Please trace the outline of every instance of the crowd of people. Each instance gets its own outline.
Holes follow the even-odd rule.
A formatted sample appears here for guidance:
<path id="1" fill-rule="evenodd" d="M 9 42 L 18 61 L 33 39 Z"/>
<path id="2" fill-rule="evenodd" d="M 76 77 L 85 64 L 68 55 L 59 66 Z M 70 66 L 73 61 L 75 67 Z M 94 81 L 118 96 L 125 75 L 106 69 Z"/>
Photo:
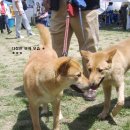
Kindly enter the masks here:
<path id="1" fill-rule="evenodd" d="M 27 9 L 27 5 L 26 0 L 13 0 L 12 2 L 14 14 L 15 14 L 15 26 L 16 34 L 16 38 L 23 38 L 25 37 L 21 35 L 21 25 L 22 27 L 22 28 L 26 29 L 27 33 L 28 36 L 33 35 L 35 35 L 32 31 L 29 21 L 25 12 Z M 4 33 L 4 31 L 6 28 L 9 35 L 12 31 L 11 32 L 8 20 L 9 9 L 7 5 L 4 1 L 5 0 L 0 0 L 0 27 L 1 33 Z M 49 13 L 45 11 L 44 7 L 42 10 L 42 13 L 40 12 L 41 10 L 39 6 L 38 7 L 39 2 L 37 2 L 37 8 L 36 15 L 35 19 L 36 23 L 42 23 L 46 26 L 49 26 L 48 17 L 49 17 Z M 39 9 L 39 13 L 38 11 Z"/>
<path id="2" fill-rule="evenodd" d="M 130 10 L 130 3 L 128 2 L 122 2 L 121 6 L 119 10 L 113 8 L 113 2 L 109 2 L 108 7 L 106 9 L 99 17 L 100 26 L 106 25 L 110 25 L 114 24 L 118 26 L 124 28 L 122 29 L 126 30 L 130 29 L 130 12 L 129 14 Z"/>
<path id="3" fill-rule="evenodd" d="M 130 14 L 129 12 L 130 8 L 129 2 L 122 2 L 122 3 L 121 7 L 119 11 L 113 9 L 113 2 L 109 2 L 108 6 L 104 12 L 100 15 L 99 16 L 99 22 L 100 26 L 107 25 L 116 24 L 119 26 L 123 26 L 121 27 L 125 30 L 130 29 Z M 23 38 L 20 33 L 21 25 L 23 26 L 21 27 L 27 30 L 27 35 L 33 35 L 30 24 L 26 15 L 27 6 L 26 1 L 27 0 L 14 0 L 12 1 L 13 5 L 13 9 L 15 13 L 16 25 L 16 38 Z M 49 27 L 50 25 L 50 15 L 52 11 L 47 10 L 47 12 L 45 9 L 43 3 L 47 0 L 45 0 L 42 2 L 42 6 L 41 7 L 39 2 L 36 2 L 36 10 L 35 19 L 35 23 L 40 23 L 44 24 L 44 25 Z M 7 33 L 9 34 L 12 32 L 8 23 L 8 14 L 9 10 L 6 3 L 5 4 L 4 0 L 0 0 L 0 29 L 1 33 L 4 33 L 4 30 L 7 29 Z M 19 9 L 16 8 L 17 4 Z"/>

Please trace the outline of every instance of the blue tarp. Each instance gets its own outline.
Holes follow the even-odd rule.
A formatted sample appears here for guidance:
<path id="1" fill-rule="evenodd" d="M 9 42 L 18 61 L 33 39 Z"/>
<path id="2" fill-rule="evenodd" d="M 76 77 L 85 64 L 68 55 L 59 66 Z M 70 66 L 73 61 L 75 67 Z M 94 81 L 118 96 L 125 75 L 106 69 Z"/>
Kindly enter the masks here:
<path id="1" fill-rule="evenodd" d="M 73 3 L 78 7 L 82 8 L 86 8 L 87 5 L 86 4 L 85 0 L 72 0 L 72 4 Z"/>
<path id="2" fill-rule="evenodd" d="M 12 0 L 5 0 L 8 2 L 12 2 Z"/>
<path id="3" fill-rule="evenodd" d="M 3 1 L 8 5 L 12 5 L 12 2 L 6 1 L 7 0 Z"/>

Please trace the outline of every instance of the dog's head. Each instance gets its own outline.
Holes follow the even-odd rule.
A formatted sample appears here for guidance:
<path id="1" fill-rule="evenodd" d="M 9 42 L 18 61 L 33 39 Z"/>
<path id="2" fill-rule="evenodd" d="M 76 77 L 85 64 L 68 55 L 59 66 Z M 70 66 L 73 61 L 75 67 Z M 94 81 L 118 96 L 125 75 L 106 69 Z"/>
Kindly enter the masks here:
<path id="1" fill-rule="evenodd" d="M 97 89 L 103 80 L 110 75 L 111 71 L 112 60 L 117 50 L 115 49 L 108 51 L 107 52 L 103 51 L 93 53 L 91 52 L 82 50 L 81 53 L 82 56 L 86 62 L 86 68 L 88 69 L 89 73 L 89 78 L 90 88 L 93 89 Z"/>
<path id="2" fill-rule="evenodd" d="M 82 68 L 81 67 L 79 63 L 74 59 L 67 57 L 60 57 L 62 58 L 58 58 L 60 59 L 58 60 L 56 69 L 57 75 L 57 81 L 65 87 L 73 85 L 75 85 L 75 88 L 84 89 L 88 87 L 88 80 L 83 74 Z"/>

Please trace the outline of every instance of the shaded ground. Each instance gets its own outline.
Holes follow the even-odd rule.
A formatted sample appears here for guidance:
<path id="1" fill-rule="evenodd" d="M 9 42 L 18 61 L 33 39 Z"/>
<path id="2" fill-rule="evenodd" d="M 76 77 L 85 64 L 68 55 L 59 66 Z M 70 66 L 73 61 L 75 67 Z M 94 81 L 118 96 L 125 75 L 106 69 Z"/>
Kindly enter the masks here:
<path id="1" fill-rule="evenodd" d="M 28 102 L 24 94 L 23 89 L 23 82 L 22 78 L 23 72 L 24 67 L 27 60 L 32 49 L 37 49 L 39 42 L 39 36 L 37 31 L 35 27 L 33 27 L 33 31 L 38 35 L 34 36 L 28 37 L 27 38 L 25 30 L 22 30 L 22 34 L 26 37 L 24 39 L 20 40 L 15 39 L 14 27 L 11 35 L 4 34 L 0 35 L 0 130 L 32 130 L 32 124 L 27 106 Z M 97 118 L 98 113 L 100 113 L 102 109 L 103 95 L 101 87 L 97 94 L 97 99 L 93 102 L 89 102 L 85 101 L 81 96 L 73 91 L 69 90 L 69 91 L 66 90 L 62 100 L 62 110 L 64 117 L 62 124 L 62 130 L 130 130 L 130 72 L 127 74 L 125 79 L 126 83 L 126 88 L 125 92 L 126 100 L 125 105 L 121 112 L 116 116 L 117 126 L 109 119 L 104 121 L 99 121 Z M 106 28 L 100 30 L 100 42 L 98 46 L 100 50 L 101 49 L 105 48 L 117 42 L 130 36 L 129 32 L 124 32 L 118 28 Z M 69 55 L 79 59 L 80 61 L 80 57 L 78 49 L 77 39 L 73 35 L 70 48 Z M 44 123 L 46 117 L 42 117 L 42 121 L 41 123 L 43 130 L 49 130 L 52 126 L 52 116 L 50 116 L 50 120 L 47 124 L 47 127 Z M 116 97 L 115 90 L 113 90 L 112 99 L 112 104 L 116 103 Z M 50 110 L 51 112 L 51 105 Z"/>

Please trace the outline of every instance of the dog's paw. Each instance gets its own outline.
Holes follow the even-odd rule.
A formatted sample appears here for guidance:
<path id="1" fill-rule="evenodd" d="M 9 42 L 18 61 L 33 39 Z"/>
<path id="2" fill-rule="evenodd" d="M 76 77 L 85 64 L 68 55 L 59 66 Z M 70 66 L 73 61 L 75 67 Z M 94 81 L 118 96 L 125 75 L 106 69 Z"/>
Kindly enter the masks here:
<path id="1" fill-rule="evenodd" d="M 98 116 L 99 119 L 103 120 L 107 117 L 107 113 L 105 112 L 101 112 Z"/>

